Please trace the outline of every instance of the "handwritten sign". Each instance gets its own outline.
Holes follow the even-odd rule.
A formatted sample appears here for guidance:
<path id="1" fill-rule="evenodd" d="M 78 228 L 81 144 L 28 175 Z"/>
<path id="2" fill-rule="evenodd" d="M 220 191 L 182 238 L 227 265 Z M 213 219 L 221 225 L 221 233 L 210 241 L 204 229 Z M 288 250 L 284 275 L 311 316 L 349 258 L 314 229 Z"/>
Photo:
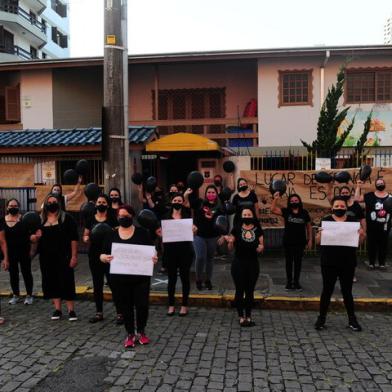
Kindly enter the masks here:
<path id="1" fill-rule="evenodd" d="M 178 242 L 193 241 L 193 230 L 192 232 L 193 220 L 191 219 L 173 219 L 169 220 L 162 220 L 162 239 L 163 243 Z"/>
<path id="2" fill-rule="evenodd" d="M 112 243 L 112 253 L 113 259 L 110 265 L 110 274 L 135 275 L 153 276 L 153 263 L 152 259 L 156 252 L 154 246 L 139 245 L 116 243 Z"/>
<path id="3" fill-rule="evenodd" d="M 358 231 L 360 227 L 360 222 L 341 222 L 323 221 L 321 226 L 323 230 L 321 232 L 321 246 L 339 246 L 354 247 L 358 247 L 359 243 L 359 235 Z"/>

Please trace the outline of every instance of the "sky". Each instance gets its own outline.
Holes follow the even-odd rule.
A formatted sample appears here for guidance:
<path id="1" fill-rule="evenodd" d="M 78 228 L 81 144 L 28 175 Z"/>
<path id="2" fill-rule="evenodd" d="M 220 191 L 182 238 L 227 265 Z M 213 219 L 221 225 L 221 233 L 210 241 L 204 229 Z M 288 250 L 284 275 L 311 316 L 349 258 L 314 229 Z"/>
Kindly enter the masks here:
<path id="1" fill-rule="evenodd" d="M 386 20 L 392 13 L 392 0 L 229 0 L 128 0 L 128 50 L 130 54 L 164 53 L 240 49 L 252 49 L 315 46 L 383 44 L 383 31 Z M 70 13 L 70 48 L 72 57 L 82 57 L 103 55 L 103 8 L 104 0 L 68 0 Z"/>

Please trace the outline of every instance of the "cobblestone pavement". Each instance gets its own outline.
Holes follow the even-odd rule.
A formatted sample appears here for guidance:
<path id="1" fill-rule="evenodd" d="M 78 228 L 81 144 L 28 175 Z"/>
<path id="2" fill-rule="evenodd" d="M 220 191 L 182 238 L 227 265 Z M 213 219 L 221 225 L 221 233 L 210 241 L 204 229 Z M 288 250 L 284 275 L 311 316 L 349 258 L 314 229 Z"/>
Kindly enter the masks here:
<path id="1" fill-rule="evenodd" d="M 38 300 L 31 306 L 3 304 L 2 312 L 8 321 L 0 328 L 0 391 L 110 391 L 115 392 L 132 390 L 143 391 L 307 391 L 392 391 L 392 315 L 380 313 L 359 313 L 359 317 L 365 332 L 356 333 L 346 329 L 346 316 L 342 313 L 332 313 L 328 319 L 328 329 L 320 332 L 313 329 L 316 313 L 309 312 L 255 311 L 256 327 L 240 329 L 234 309 L 192 308 L 189 316 L 185 318 L 165 316 L 166 307 L 151 307 L 148 332 L 153 344 L 126 351 L 122 347 L 124 328 L 113 324 L 114 315 L 112 303 L 105 303 L 105 322 L 92 325 L 87 320 L 94 312 L 94 304 L 88 301 L 77 302 L 76 308 L 80 321 L 72 323 L 65 319 L 56 322 L 49 320 L 51 309 L 49 302 Z"/>

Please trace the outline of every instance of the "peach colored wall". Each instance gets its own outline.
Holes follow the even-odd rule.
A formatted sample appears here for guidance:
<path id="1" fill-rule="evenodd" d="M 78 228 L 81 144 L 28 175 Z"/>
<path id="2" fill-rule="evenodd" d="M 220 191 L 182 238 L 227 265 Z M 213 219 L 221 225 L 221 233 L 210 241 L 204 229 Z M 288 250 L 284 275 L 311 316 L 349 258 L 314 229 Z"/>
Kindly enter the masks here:
<path id="1" fill-rule="evenodd" d="M 166 89 L 199 88 L 226 88 L 226 117 L 237 118 L 237 105 L 239 105 L 239 111 L 242 116 L 246 103 L 252 98 L 256 98 L 257 94 L 257 63 L 253 61 L 240 62 L 235 62 L 207 63 L 159 65 L 159 89 Z M 152 103 L 152 91 L 154 88 L 154 66 L 145 65 L 130 67 L 129 78 L 130 89 L 129 96 L 130 118 L 134 120 L 152 119 L 153 112 Z"/>
<path id="2" fill-rule="evenodd" d="M 51 70 L 33 70 L 29 71 L 22 71 L 20 75 L 21 93 L 21 117 L 23 128 L 53 128 L 53 98 L 52 74 Z M 30 105 L 31 103 L 31 107 L 26 107 Z"/>

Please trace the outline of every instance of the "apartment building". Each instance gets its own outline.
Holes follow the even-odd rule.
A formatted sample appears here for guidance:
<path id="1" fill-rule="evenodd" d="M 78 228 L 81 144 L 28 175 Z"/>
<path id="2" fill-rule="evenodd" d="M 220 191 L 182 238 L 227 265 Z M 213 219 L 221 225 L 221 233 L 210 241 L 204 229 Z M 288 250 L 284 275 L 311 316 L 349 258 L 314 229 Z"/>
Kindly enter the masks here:
<path id="1" fill-rule="evenodd" d="M 0 62 L 20 60 L 25 60 L 63 58 L 69 57 L 69 22 L 67 5 L 64 0 L 0 0 Z"/>

